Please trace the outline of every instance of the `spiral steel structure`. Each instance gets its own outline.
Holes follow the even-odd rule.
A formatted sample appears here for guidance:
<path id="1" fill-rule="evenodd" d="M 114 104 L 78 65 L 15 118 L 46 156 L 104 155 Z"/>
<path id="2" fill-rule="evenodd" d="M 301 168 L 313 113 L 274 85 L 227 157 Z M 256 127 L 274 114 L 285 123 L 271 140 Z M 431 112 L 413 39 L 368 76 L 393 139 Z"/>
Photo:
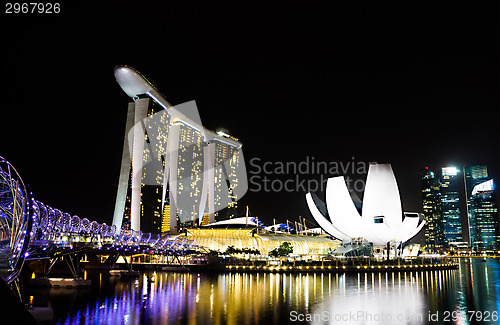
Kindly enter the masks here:
<path id="1" fill-rule="evenodd" d="M 28 204 L 29 200 L 23 181 L 13 166 L 6 160 L 0 156 L 0 274 L 8 283 L 17 277 L 22 267 L 29 242 L 29 235 L 31 228 L 31 212 Z"/>
<path id="2" fill-rule="evenodd" d="M 154 235 L 135 230 L 119 229 L 114 225 L 110 226 L 105 223 L 100 223 L 55 209 L 29 196 L 21 178 L 13 166 L 0 155 L 0 275 L 9 283 L 16 279 L 20 272 L 26 258 L 30 256 L 43 257 L 62 250 L 71 251 L 74 246 L 86 245 L 86 247 L 99 250 L 104 247 L 118 249 L 127 250 L 133 247 L 155 252 L 159 254 L 167 254 L 176 253 L 197 247 L 194 241 L 187 241 L 179 242 L 175 239 L 163 238 L 158 234 Z"/>

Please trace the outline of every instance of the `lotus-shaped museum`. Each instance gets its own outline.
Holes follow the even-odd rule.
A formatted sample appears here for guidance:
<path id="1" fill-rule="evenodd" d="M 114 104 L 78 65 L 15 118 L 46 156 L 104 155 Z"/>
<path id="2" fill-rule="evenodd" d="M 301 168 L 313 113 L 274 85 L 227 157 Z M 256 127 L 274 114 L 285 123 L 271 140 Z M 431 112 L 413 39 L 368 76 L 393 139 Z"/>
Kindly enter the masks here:
<path id="1" fill-rule="evenodd" d="M 326 207 L 315 195 L 310 193 L 306 194 L 307 203 L 314 218 L 324 231 L 346 243 L 351 242 L 353 238 L 364 238 L 375 246 L 385 245 L 389 242 L 405 242 L 412 238 L 423 228 L 425 221 L 422 214 L 416 213 L 403 212 L 398 187 L 392 168 L 390 164 L 372 164 L 369 168 L 365 187 L 361 213 L 354 203 L 343 176 L 328 178 L 326 190 Z"/>

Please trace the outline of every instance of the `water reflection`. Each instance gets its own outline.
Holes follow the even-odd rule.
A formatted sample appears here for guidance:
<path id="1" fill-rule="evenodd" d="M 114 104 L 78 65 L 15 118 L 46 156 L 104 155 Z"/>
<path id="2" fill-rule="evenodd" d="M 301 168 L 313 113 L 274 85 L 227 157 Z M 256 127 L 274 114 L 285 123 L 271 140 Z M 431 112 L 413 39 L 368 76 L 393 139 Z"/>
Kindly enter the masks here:
<path id="1" fill-rule="evenodd" d="M 346 274 L 324 273 L 293 274 L 245 273 L 206 274 L 148 272 L 135 279 L 128 279 L 88 274 L 92 281 L 92 289 L 29 289 L 29 295 L 33 295 L 35 304 L 51 306 L 54 310 L 57 324 L 165 324 L 169 323 L 214 324 L 300 323 L 393 324 L 412 324 L 431 323 L 428 319 L 437 320 L 433 323 L 475 324 L 478 315 L 466 313 L 470 311 L 482 311 L 483 321 L 487 311 L 492 312 L 500 308 L 500 265 L 498 260 L 488 259 L 485 263 L 479 259 L 461 261 L 459 270 Z M 490 324 L 496 323 L 490 314 Z M 449 322 L 445 322 L 447 314 Z"/>
<path id="2" fill-rule="evenodd" d="M 345 283 L 334 290 L 332 294 L 327 296 L 313 308 L 309 314 L 303 315 L 314 323 L 375 324 L 425 324 L 429 323 L 438 324 L 472 324 L 483 323 L 496 324 L 498 320 L 497 313 L 500 303 L 500 265 L 497 259 L 488 259 L 484 262 L 480 259 L 462 259 L 458 270 L 449 270 L 417 272 L 360 273 L 355 277 L 345 276 Z"/>
<path id="3" fill-rule="evenodd" d="M 417 323 L 422 323 L 423 315 L 428 309 L 424 298 L 426 281 L 423 277 L 425 272 L 390 272 L 388 273 L 361 273 L 355 276 L 341 276 L 343 284 L 329 292 L 327 296 L 313 308 L 309 317 L 313 321 L 360 324 L 369 323 L 377 324 L 404 323 L 408 324 Z M 432 272 L 426 279 L 432 283 L 437 280 Z M 436 276 L 448 276 L 450 271 L 440 271 Z"/>

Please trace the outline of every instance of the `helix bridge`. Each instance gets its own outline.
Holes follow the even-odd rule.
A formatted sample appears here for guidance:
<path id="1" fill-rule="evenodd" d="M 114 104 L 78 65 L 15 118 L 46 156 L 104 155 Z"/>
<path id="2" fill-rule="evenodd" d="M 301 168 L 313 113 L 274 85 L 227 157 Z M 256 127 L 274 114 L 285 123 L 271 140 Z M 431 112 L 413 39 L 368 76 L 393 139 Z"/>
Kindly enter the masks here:
<path id="1" fill-rule="evenodd" d="M 175 257 L 204 250 L 193 241 L 185 239 L 181 241 L 176 237 L 162 236 L 158 234 L 145 233 L 100 223 L 55 209 L 37 200 L 27 193 L 26 188 L 20 176 L 16 170 L 7 160 L 0 156 L 0 274 L 7 283 L 12 283 L 19 275 L 25 261 L 40 259 L 50 259 L 50 264 L 47 274 L 54 265 L 63 255 L 74 276 L 78 275 L 78 262 L 82 254 L 91 252 L 102 255 L 108 255 L 109 259 L 116 261 L 120 255 L 125 257 L 134 254 L 152 254 Z"/>

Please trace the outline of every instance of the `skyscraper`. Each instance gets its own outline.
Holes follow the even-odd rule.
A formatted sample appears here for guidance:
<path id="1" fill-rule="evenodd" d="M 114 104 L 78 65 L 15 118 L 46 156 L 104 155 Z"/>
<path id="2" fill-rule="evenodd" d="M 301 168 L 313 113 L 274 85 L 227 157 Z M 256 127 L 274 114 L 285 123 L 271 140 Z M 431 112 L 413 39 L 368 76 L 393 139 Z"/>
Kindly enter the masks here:
<path id="1" fill-rule="evenodd" d="M 441 206 L 441 195 L 440 180 L 427 166 L 421 170 L 422 197 L 424 214 L 426 222 L 424 229 L 425 235 L 425 240 L 427 248 L 434 252 L 442 248 L 444 243 L 443 224 Z"/>
<path id="2" fill-rule="evenodd" d="M 171 116 L 152 99 L 141 96 L 129 105 L 128 122 L 134 121 L 135 125 L 128 123 L 125 136 L 125 144 L 130 146 L 123 150 L 122 168 L 115 212 L 116 225 L 131 229 L 154 233 L 173 231 L 179 226 L 192 226 L 199 225 L 204 215 L 208 217 L 208 222 L 233 217 L 237 208 L 235 191 L 238 187 L 242 161 L 239 152 L 241 145 L 237 140 L 226 133 L 216 134 L 198 127 L 179 119 L 172 121 Z M 179 109 L 184 108 L 178 104 Z"/>
<path id="3" fill-rule="evenodd" d="M 448 244 L 452 242 L 462 242 L 462 232 L 460 212 L 459 202 L 458 181 L 458 169 L 454 167 L 442 167 L 441 184 L 441 204 L 443 224 L 443 229 L 445 244 Z"/>
<path id="4" fill-rule="evenodd" d="M 466 195 L 468 219 L 469 226 L 470 242 L 471 247 L 475 250 L 495 250 L 499 248 L 498 211 L 495 196 L 495 187 L 493 179 L 488 178 L 487 167 L 484 165 L 477 165 L 473 166 L 464 166 L 465 191 Z"/>
<path id="5" fill-rule="evenodd" d="M 216 217 L 219 219 L 229 219 L 237 216 L 237 197 L 233 189 L 239 185 L 239 179 L 237 171 L 240 170 L 244 162 L 240 160 L 240 157 L 237 153 L 237 148 L 233 146 L 229 146 L 223 141 L 215 139 L 214 143 L 215 147 L 215 164 L 221 167 L 214 170 L 215 184 L 215 209 L 217 210 Z M 217 134 L 233 140 L 237 141 L 239 140 L 222 131 L 218 131 Z M 227 205 L 227 209 L 222 209 L 223 205 Z"/>
<path id="6" fill-rule="evenodd" d="M 126 66 L 115 68 L 115 76 L 122 89 L 135 101 L 129 103 L 120 177 L 113 221 L 113 225 L 138 231 L 155 233 L 166 232 L 176 232 L 178 225 L 190 226 L 199 225 L 203 219 L 207 222 L 215 222 L 215 213 L 224 209 L 229 210 L 236 208 L 236 200 L 246 193 L 246 172 L 240 142 L 225 133 L 215 133 L 203 127 L 194 101 L 173 106 L 136 70 Z M 229 212 L 226 217 L 233 216 Z"/>
<path id="7" fill-rule="evenodd" d="M 167 120 L 160 119 L 161 125 L 154 125 L 145 122 L 144 129 L 133 126 L 137 124 L 161 110 L 161 107 L 149 98 L 140 98 L 129 104 L 120 178 L 115 209 L 114 224 L 129 230 L 133 229 L 145 232 L 160 233 L 165 222 L 164 218 L 168 218 L 168 207 L 162 204 L 164 159 L 169 123 L 167 114 Z M 140 139 L 143 141 L 131 141 L 129 135 L 136 139 Z M 165 128 L 164 132 L 160 132 L 159 128 Z M 134 213 L 139 218 L 131 218 Z M 151 141 L 153 136 L 155 141 Z"/>

